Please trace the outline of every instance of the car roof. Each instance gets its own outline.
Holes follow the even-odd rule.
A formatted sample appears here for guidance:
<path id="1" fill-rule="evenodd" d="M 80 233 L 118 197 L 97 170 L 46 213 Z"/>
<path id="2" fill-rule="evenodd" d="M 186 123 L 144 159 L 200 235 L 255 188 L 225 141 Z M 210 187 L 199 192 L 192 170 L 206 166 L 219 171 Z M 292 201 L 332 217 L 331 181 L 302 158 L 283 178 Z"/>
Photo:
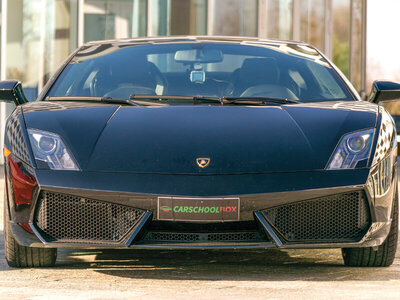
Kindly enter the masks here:
<path id="1" fill-rule="evenodd" d="M 163 36 L 161 37 L 149 37 L 129 38 L 108 40 L 92 41 L 86 43 L 82 46 L 89 46 L 107 44 L 127 44 L 131 43 L 150 44 L 172 42 L 185 42 L 183 41 L 192 42 L 214 42 L 245 43 L 247 42 L 264 44 L 262 43 L 275 44 L 298 45 L 302 45 L 312 47 L 312 46 L 306 43 L 302 42 L 283 40 L 266 39 L 262 38 L 254 37 L 227 36 Z"/>

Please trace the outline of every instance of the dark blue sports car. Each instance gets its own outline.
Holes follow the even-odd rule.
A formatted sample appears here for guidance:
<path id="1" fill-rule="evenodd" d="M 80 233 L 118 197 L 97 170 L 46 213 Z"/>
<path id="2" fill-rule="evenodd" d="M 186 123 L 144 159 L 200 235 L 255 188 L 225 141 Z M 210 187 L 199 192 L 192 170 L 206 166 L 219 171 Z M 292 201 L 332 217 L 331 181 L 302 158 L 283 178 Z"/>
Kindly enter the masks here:
<path id="1" fill-rule="evenodd" d="M 353 266 L 389 266 L 393 262 L 397 243 L 398 221 L 398 195 L 396 165 L 397 146 L 394 120 L 378 102 L 400 99 L 400 85 L 392 82 L 375 81 L 368 101 L 363 101 L 343 74 L 322 54 L 312 46 L 302 43 L 227 37 L 168 37 L 119 40 L 87 43 L 74 52 L 49 81 L 36 101 L 28 103 L 18 80 L 0 82 L 0 100 L 15 102 L 17 106 L 7 121 L 4 150 L 6 191 L 5 200 L 5 253 L 8 264 L 15 267 L 38 267 L 55 265 L 57 248 L 163 248 L 167 249 L 254 248 L 342 248 L 345 265 Z"/>

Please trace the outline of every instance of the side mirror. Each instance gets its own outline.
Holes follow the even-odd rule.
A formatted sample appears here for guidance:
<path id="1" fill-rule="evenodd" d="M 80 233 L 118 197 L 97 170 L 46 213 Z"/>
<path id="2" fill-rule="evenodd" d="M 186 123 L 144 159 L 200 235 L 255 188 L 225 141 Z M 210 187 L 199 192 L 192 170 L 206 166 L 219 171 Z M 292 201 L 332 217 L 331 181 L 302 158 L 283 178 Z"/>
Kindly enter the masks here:
<path id="1" fill-rule="evenodd" d="M 13 102 L 17 105 L 20 105 L 24 103 L 27 103 L 28 101 L 25 96 L 22 87 L 21 82 L 16 80 L 8 80 L 4 81 L 0 81 L 0 101 L 9 102 Z"/>
<path id="2" fill-rule="evenodd" d="M 368 97 L 368 101 L 374 103 L 378 104 L 380 102 L 398 100 L 400 100 L 400 83 L 393 82 L 389 81 L 374 81 L 372 87 L 370 95 Z"/>

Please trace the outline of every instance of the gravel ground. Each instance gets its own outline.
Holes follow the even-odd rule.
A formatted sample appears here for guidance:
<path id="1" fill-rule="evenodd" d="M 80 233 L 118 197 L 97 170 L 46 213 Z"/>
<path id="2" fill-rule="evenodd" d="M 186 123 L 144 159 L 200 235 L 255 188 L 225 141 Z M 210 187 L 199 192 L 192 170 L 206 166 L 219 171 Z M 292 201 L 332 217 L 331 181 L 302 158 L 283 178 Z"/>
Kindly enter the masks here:
<path id="1" fill-rule="evenodd" d="M 16 269 L 8 267 L 4 258 L 3 225 L 1 212 L 0 217 L 0 299 L 131 299 L 135 297 L 142 299 L 258 299 L 295 298 L 300 299 L 327 298 L 400 299 L 400 251 L 398 251 L 394 265 L 388 268 L 344 268 L 339 250 L 285 250 L 195 251 L 126 250 L 114 251 L 106 250 L 100 251 L 60 250 L 56 267 L 45 269 Z M 3 195 L 3 181 L 0 174 L 0 195 Z M 4 209 L 0 200 L 0 212 Z"/>

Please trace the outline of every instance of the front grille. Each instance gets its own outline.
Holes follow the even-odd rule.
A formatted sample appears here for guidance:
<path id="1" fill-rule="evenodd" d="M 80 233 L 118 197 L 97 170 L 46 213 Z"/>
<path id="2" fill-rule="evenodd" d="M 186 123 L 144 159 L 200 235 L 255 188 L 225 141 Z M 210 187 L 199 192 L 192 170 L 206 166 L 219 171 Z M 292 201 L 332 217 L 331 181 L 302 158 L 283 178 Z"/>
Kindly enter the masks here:
<path id="1" fill-rule="evenodd" d="M 367 200 L 364 191 L 358 191 L 333 195 L 275 207 L 262 211 L 264 216 L 271 225 L 277 230 L 279 235 L 289 242 L 303 242 L 310 241 L 321 242 L 358 241 L 363 236 L 370 226 L 371 220 Z"/>
<path id="2" fill-rule="evenodd" d="M 122 205 L 58 193 L 44 191 L 40 195 L 34 220 L 36 226 L 47 241 L 89 242 L 119 242 L 138 222 L 146 211 Z"/>
<path id="3" fill-rule="evenodd" d="M 153 232 L 149 231 L 145 236 L 142 241 L 149 242 L 176 242 L 180 243 L 211 242 L 265 242 L 266 240 L 265 235 L 261 236 L 258 231 L 242 232 L 230 232 L 208 233 L 197 233 L 189 232 L 191 233 L 179 232 Z"/>

